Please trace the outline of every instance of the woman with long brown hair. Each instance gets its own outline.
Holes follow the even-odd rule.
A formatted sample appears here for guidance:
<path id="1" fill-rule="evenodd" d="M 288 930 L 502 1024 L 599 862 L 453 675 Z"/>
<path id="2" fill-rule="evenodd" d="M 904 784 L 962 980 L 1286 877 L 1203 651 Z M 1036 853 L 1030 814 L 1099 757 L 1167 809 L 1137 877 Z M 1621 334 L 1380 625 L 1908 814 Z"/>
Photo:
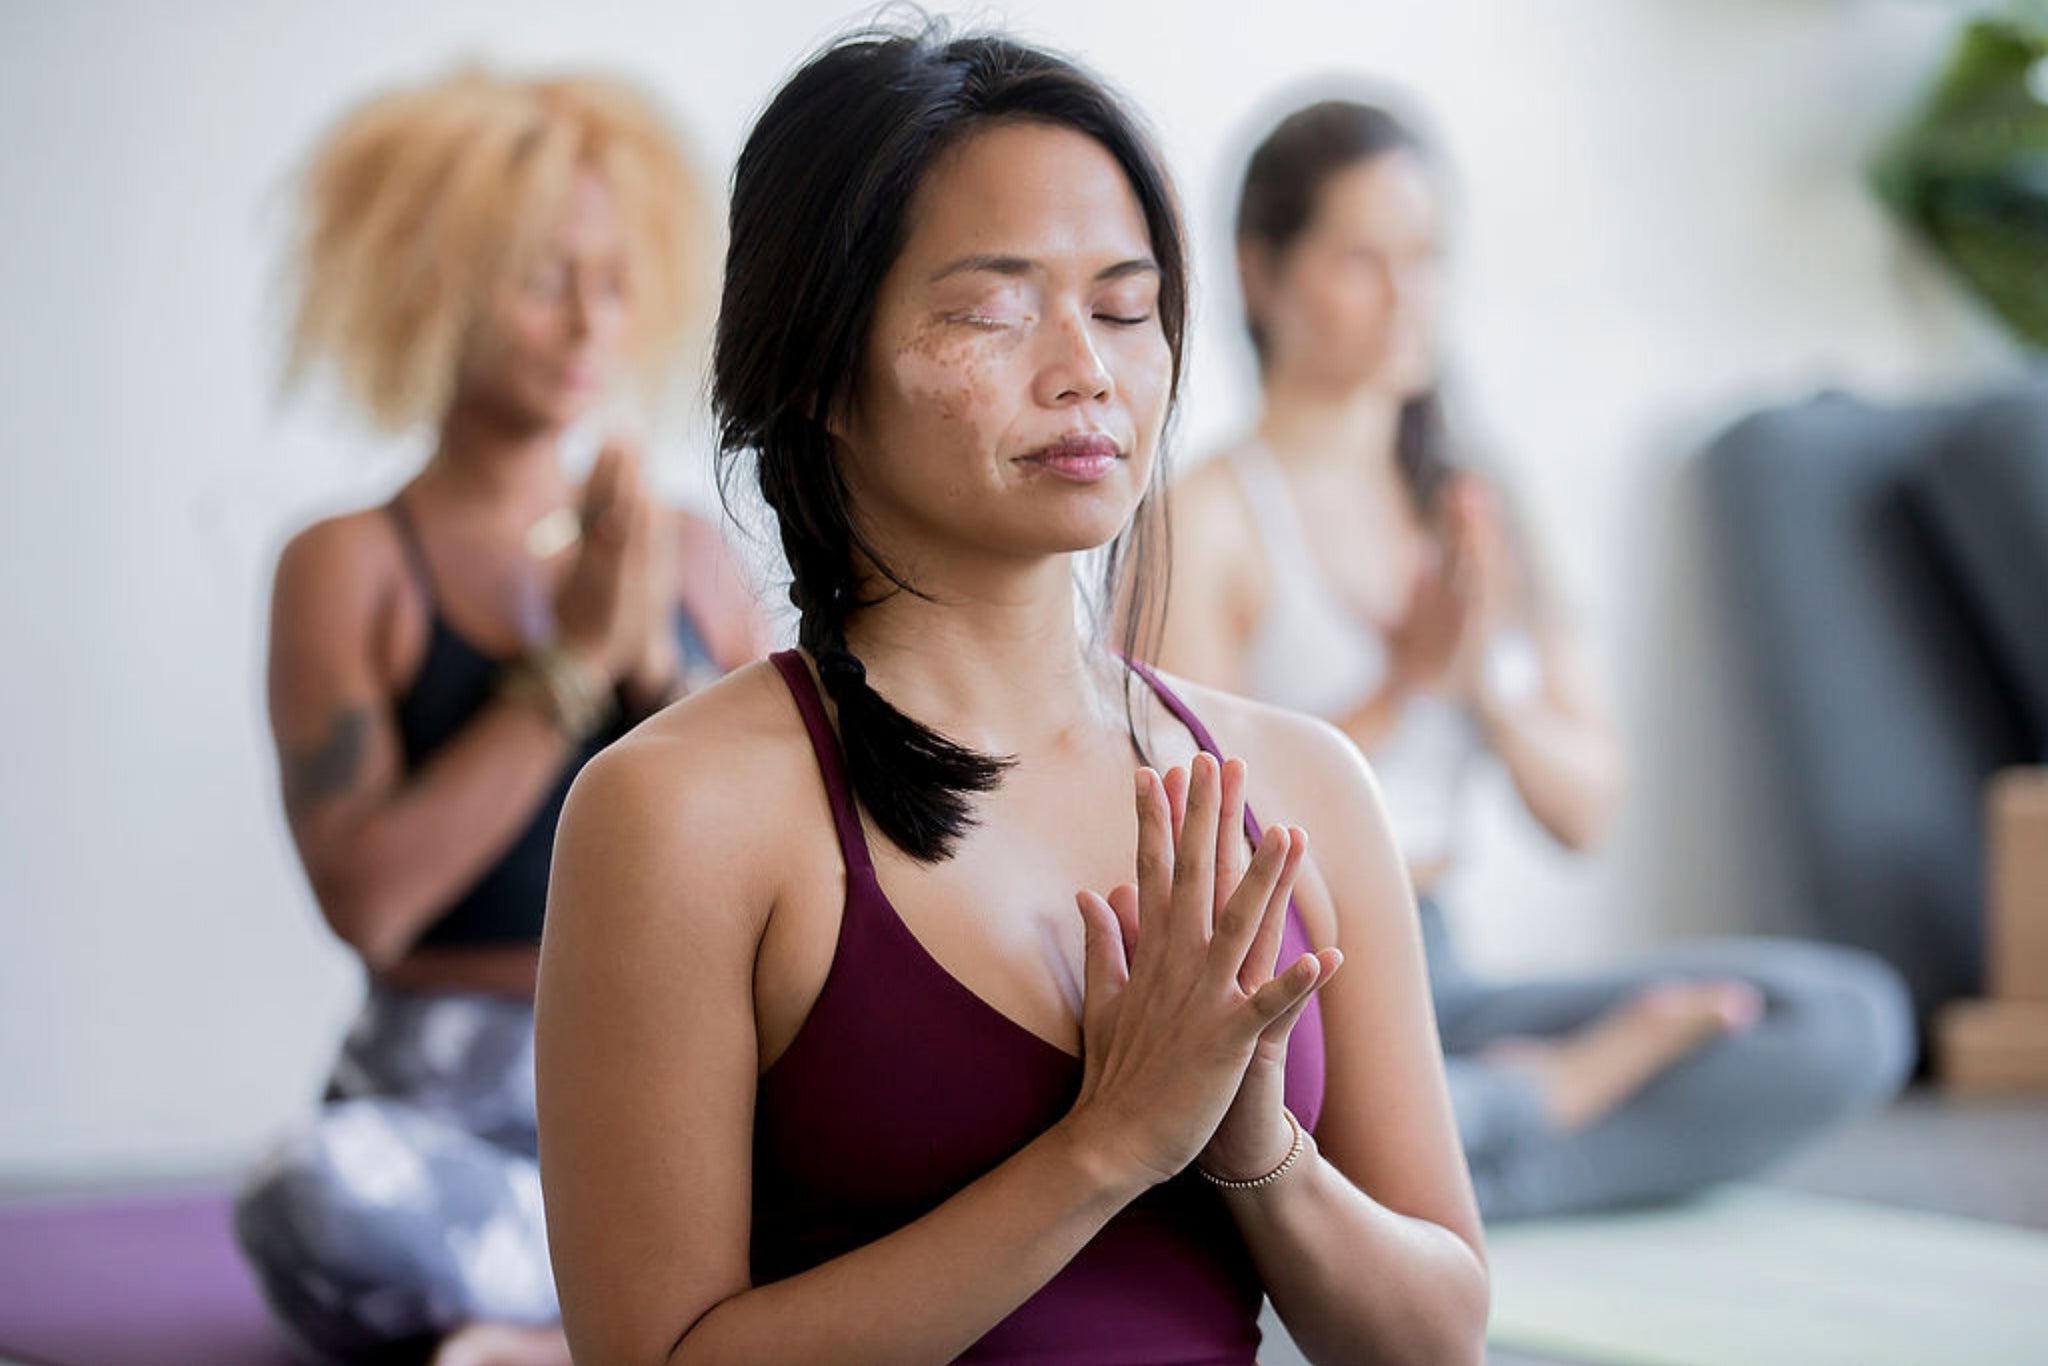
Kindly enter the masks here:
<path id="1" fill-rule="evenodd" d="M 1193 678 L 1326 718 L 1369 756 L 1419 902 L 1450 1087 L 1481 1210 L 1492 1219 L 1668 1198 L 1753 1171 L 1893 1093 L 1913 1057 L 1910 1020 L 1900 983 L 1887 965 L 1856 950 L 1784 940 L 1701 943 L 1610 972 L 1549 978 L 1492 978 L 1465 965 L 1439 902 L 1466 842 L 1465 795 L 1480 764 L 1499 764 L 1531 818 L 1568 849 L 1597 841 L 1621 797 L 1621 747 L 1578 635 L 1500 489 L 1459 454 L 1440 390 L 1437 336 L 1444 196 L 1422 141 L 1386 109 L 1334 99 L 1289 114 L 1258 145 L 1245 174 L 1235 228 L 1247 326 L 1259 362 L 1263 404 L 1255 429 L 1175 488 L 1176 561 L 1159 662 Z"/>

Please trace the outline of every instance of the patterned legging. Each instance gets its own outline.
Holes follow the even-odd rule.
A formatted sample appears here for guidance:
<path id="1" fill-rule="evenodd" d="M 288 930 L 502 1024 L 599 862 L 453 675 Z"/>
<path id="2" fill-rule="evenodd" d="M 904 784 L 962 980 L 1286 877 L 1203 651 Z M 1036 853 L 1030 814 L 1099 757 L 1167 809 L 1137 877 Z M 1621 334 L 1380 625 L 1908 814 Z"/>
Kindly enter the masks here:
<path id="1" fill-rule="evenodd" d="M 547 1250 L 536 1150 L 533 1069 L 533 1014 L 530 1004 L 481 995 L 413 993 L 377 986 L 346 1039 L 319 1113 L 266 1157 L 239 1194 L 236 1233 L 275 1315 L 300 1353 L 316 1362 L 353 1365 L 424 1361 L 446 1332 L 473 1320 L 544 1324 L 560 1317 Z"/>

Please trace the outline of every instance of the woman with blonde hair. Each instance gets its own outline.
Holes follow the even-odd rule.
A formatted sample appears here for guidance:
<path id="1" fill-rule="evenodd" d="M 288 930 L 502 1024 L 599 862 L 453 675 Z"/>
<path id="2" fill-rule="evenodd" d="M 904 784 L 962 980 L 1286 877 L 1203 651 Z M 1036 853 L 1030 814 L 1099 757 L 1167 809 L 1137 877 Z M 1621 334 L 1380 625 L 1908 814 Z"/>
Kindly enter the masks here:
<path id="1" fill-rule="evenodd" d="M 555 825 L 571 779 L 605 745 L 704 678 L 754 657 L 765 635 L 745 579 L 712 524 L 662 506 L 627 441 L 610 437 L 580 488 L 562 462 L 564 433 L 632 397 L 656 403 L 701 312 L 706 203 L 666 121 L 647 97 L 611 78 L 511 79 L 470 68 L 421 87 L 384 94 L 353 110 L 317 149 L 304 179 L 290 375 L 328 366 L 371 421 L 391 431 L 435 428 L 432 457 L 386 504 L 316 522 L 290 540 L 275 573 L 269 698 L 287 817 L 323 917 L 369 970 L 369 997 L 334 1066 L 319 1116 L 266 1159 L 238 1201 L 237 1232 L 278 1317 L 301 1352 L 321 1361 L 566 1362 L 539 1197 L 532 1074 L 532 1003 Z"/>

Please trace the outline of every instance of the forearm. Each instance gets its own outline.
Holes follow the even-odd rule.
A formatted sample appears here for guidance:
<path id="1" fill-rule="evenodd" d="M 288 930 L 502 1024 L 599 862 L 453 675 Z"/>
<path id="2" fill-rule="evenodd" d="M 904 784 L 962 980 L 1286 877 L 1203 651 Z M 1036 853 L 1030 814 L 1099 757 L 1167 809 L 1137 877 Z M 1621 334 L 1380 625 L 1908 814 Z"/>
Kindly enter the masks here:
<path id="1" fill-rule="evenodd" d="M 1521 799 L 1538 821 L 1565 846 L 1581 850 L 1593 844 L 1604 831 L 1619 799 L 1622 767 L 1618 747 L 1605 729 L 1564 715 L 1539 695 L 1515 701 L 1481 695 L 1473 710 L 1493 751 L 1501 758 Z"/>
<path id="2" fill-rule="evenodd" d="M 695 1324 L 668 1356 L 667 1366 L 709 1366 L 713 1363 L 938 1363 L 952 1361 L 1052 1278 L 1121 1208 L 1142 1191 L 1145 1183 L 1095 1155 L 1069 1124 L 1062 1123 L 922 1218 L 871 1244 L 788 1279 L 752 1288 L 719 1303 Z"/>
<path id="3" fill-rule="evenodd" d="M 526 702 L 495 697 L 386 798 L 325 844 L 320 862 L 332 872 L 314 878 L 316 894 L 338 934 L 359 951 L 374 969 L 398 960 L 437 913 L 469 887 L 515 840 L 560 778 L 569 753 L 568 739 L 552 721 Z"/>
<path id="4" fill-rule="evenodd" d="M 1490 1284 L 1482 1255 L 1446 1227 L 1400 1214 L 1372 1200 L 1312 1148 L 1295 1167 L 1268 1188 L 1223 1193 L 1275 1307 L 1305 1355 L 1320 1365 L 1354 1362 L 1476 1363 L 1482 1361 Z"/>

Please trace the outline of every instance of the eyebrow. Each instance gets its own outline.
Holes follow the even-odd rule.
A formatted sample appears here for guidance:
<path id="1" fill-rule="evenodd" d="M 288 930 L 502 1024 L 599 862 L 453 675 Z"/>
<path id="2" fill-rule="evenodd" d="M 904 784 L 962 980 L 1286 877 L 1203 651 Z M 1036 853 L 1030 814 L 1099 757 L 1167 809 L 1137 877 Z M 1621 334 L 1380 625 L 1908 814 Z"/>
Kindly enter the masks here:
<path id="1" fill-rule="evenodd" d="M 934 283 L 959 273 L 984 272 L 1014 278 L 1030 275 L 1041 268 L 1039 263 L 1027 258 L 997 254 L 975 254 L 960 258 L 935 272 L 926 283 Z M 1162 273 L 1156 261 L 1149 257 L 1120 261 L 1097 273 L 1095 280 L 1099 282 L 1146 273 L 1157 275 Z"/>

